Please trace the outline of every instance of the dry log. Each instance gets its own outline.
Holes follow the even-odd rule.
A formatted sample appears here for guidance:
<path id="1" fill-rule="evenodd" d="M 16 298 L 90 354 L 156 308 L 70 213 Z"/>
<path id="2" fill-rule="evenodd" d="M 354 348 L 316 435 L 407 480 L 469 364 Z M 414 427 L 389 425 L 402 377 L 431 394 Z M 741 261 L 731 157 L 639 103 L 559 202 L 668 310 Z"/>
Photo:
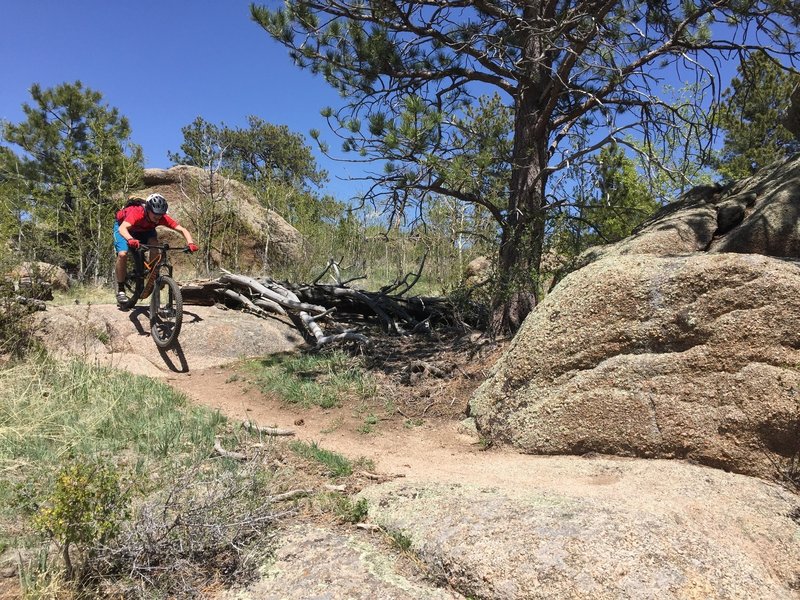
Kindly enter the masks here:
<path id="1" fill-rule="evenodd" d="M 312 333 L 317 342 L 317 348 L 336 341 L 356 341 L 362 344 L 369 345 L 369 340 L 363 335 L 358 333 L 348 332 L 339 333 L 339 334 L 326 335 L 315 321 L 308 313 L 300 312 L 300 319 Z"/>
<path id="2" fill-rule="evenodd" d="M 262 298 L 253 300 L 253 303 L 260 307 L 272 312 L 282 315 L 286 316 L 287 314 L 286 310 L 281 306 L 273 301 Z"/>
<path id="3" fill-rule="evenodd" d="M 220 296 L 227 287 L 216 280 L 207 280 L 205 281 L 195 281 L 181 286 L 181 291 L 184 304 L 189 304 L 210 306 L 215 304 L 221 299 Z"/>
<path id="4" fill-rule="evenodd" d="M 406 477 L 404 474 L 396 474 L 382 475 L 376 474 L 366 471 L 362 471 L 358 474 L 366 478 L 383 483 L 384 482 L 389 481 L 393 479 Z"/>
<path id="5" fill-rule="evenodd" d="M 313 490 L 297 489 L 268 497 L 271 502 L 279 502 L 305 497 L 311 494 Z"/>
<path id="6" fill-rule="evenodd" d="M 219 437 L 215 437 L 214 449 L 217 454 L 222 457 L 237 460 L 247 460 L 247 456 L 245 454 L 237 452 L 229 451 L 223 448 L 221 441 Z"/>
<path id="7" fill-rule="evenodd" d="M 257 306 L 248 298 L 242 294 L 230 289 L 223 290 L 224 295 L 237 301 L 244 305 L 245 310 L 259 316 L 263 316 L 266 312 Z"/>
<path id="8" fill-rule="evenodd" d="M 296 299 L 288 298 L 265 286 L 250 277 L 228 273 L 224 273 L 218 280 L 223 283 L 230 283 L 235 284 L 241 287 L 249 288 L 282 306 L 294 310 L 315 312 L 320 313 L 325 312 L 325 308 L 321 306 L 305 303 L 303 303 Z"/>
<path id="9" fill-rule="evenodd" d="M 254 431 L 269 436 L 294 436 L 295 432 L 291 430 L 274 427 L 266 427 L 260 426 L 250 421 L 244 421 L 241 426 L 251 432 Z"/>

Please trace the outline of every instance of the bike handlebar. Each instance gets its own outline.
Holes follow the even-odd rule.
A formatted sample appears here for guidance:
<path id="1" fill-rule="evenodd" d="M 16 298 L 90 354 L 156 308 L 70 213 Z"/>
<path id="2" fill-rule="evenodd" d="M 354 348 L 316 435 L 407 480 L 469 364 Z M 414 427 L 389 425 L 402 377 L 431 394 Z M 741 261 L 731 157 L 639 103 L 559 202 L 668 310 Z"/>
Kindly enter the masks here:
<path id="1" fill-rule="evenodd" d="M 140 243 L 139 246 L 140 249 L 148 249 L 167 250 L 180 251 L 186 253 L 190 252 L 189 246 L 179 247 L 172 247 L 168 244 L 150 244 Z"/>

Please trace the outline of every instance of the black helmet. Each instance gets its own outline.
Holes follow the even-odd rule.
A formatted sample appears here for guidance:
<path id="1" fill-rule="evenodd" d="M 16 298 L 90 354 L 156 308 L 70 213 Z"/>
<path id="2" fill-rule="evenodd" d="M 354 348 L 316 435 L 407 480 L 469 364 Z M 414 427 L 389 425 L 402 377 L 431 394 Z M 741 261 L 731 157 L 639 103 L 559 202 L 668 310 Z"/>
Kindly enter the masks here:
<path id="1" fill-rule="evenodd" d="M 146 208 L 152 212 L 157 215 L 163 215 L 167 213 L 168 209 L 168 205 L 166 199 L 162 195 L 158 194 L 152 194 L 147 197 L 146 204 Z"/>

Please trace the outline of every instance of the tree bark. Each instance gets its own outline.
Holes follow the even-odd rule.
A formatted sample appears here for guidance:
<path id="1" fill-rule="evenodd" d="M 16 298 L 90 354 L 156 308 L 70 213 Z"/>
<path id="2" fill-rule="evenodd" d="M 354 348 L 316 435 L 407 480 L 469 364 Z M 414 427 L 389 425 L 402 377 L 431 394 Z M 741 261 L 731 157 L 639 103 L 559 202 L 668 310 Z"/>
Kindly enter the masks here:
<path id="1" fill-rule="evenodd" d="M 492 327 L 495 333 L 512 333 L 517 331 L 527 315 L 537 305 L 537 277 L 541 260 L 545 226 L 545 201 L 548 131 L 545 104 L 550 95 L 543 92 L 550 80 L 549 71 L 539 57 L 543 49 L 540 36 L 528 35 L 526 44 L 522 47 L 521 67 L 526 73 L 520 77 L 515 99 L 514 145 L 512 152 L 512 166 L 508 209 L 502 227 L 498 263 L 498 285 L 493 306 Z M 539 1 L 530 1 L 525 10 L 525 21 L 532 22 L 541 9 Z"/>

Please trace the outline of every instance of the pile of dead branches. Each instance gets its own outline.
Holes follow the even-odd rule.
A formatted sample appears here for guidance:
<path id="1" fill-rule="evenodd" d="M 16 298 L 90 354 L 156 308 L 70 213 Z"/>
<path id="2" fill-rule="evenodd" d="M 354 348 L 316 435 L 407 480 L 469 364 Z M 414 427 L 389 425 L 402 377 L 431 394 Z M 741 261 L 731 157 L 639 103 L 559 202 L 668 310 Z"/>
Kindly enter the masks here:
<path id="1" fill-rule="evenodd" d="M 379 323 L 385 331 L 392 333 L 413 333 L 429 331 L 432 322 L 452 322 L 454 312 L 448 299 L 440 297 L 408 297 L 408 293 L 419 279 L 422 268 L 376 291 L 368 291 L 351 287 L 350 283 L 364 276 L 342 280 L 336 261 L 331 261 L 323 272 L 310 284 L 295 284 L 275 281 L 269 278 L 256 278 L 226 272 L 216 279 L 190 283 L 182 287 L 183 303 L 207 305 L 222 304 L 230 308 L 240 309 L 262 317 L 277 316 L 290 318 L 306 338 L 318 347 L 337 341 L 351 341 L 369 345 L 369 339 L 355 328 L 341 328 L 340 323 Z M 336 331 L 327 335 L 320 324 L 335 322 Z M 335 283 L 325 284 L 319 282 L 328 273 Z"/>
<path id="2" fill-rule="evenodd" d="M 27 276 L 16 278 L 5 276 L 0 283 L 0 294 L 4 298 L 25 306 L 32 311 L 41 311 L 46 310 L 46 306 L 45 301 L 53 299 L 51 284 L 43 280 Z"/>

